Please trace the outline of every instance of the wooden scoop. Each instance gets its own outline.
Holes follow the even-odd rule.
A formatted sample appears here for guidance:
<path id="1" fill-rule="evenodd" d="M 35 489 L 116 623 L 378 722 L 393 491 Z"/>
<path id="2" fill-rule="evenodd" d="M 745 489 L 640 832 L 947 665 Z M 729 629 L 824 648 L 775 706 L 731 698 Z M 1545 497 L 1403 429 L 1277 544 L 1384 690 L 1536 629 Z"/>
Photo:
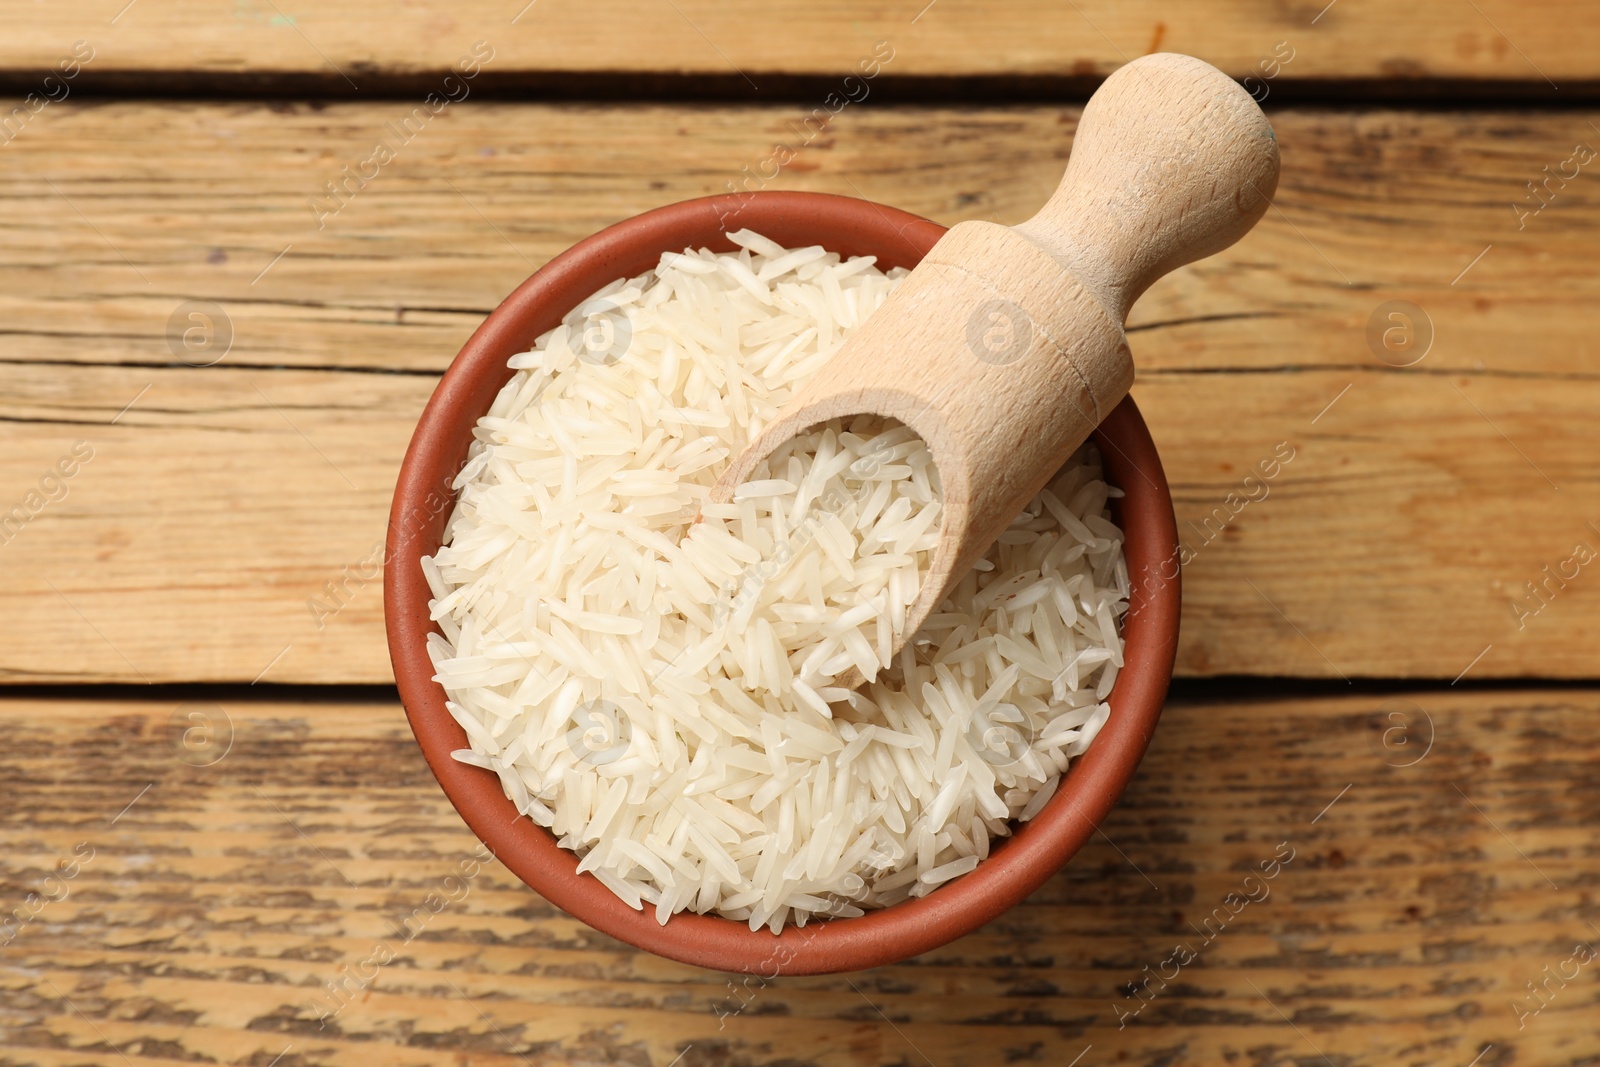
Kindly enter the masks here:
<path id="1" fill-rule="evenodd" d="M 954 586 L 1127 392 L 1135 375 L 1123 324 L 1131 304 L 1162 274 L 1233 245 L 1265 213 L 1277 183 L 1279 154 L 1272 128 L 1252 98 L 1235 82 L 1202 60 L 1176 54 L 1154 54 L 1131 62 L 1108 77 L 1085 107 L 1064 179 L 1038 215 L 1015 227 L 973 220 L 953 226 L 891 295 L 727 469 L 710 495 L 721 503 L 780 444 L 828 420 L 868 413 L 898 419 L 924 438 L 943 485 L 944 509 L 937 547 L 894 650 L 916 632 Z M 853 668 L 835 684 L 852 688 L 862 681 Z"/>

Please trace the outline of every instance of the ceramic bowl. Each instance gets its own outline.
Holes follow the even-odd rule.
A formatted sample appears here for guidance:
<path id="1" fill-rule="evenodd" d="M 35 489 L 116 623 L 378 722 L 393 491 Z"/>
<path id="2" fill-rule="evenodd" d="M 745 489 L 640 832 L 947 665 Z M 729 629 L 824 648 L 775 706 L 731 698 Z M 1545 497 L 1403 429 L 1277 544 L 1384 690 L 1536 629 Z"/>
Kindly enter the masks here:
<path id="1" fill-rule="evenodd" d="M 513 807 L 493 773 L 451 759 L 469 740 L 449 713 L 426 650 L 430 594 L 418 560 L 436 551 L 455 498 L 449 484 L 465 460 L 475 424 L 512 373 L 506 364 L 583 300 L 613 280 L 649 271 L 663 252 L 695 247 L 734 251 L 725 233 L 747 227 L 789 247 L 818 244 L 844 255 L 876 255 L 879 267 L 914 267 L 945 231 L 938 224 L 896 209 L 838 195 L 765 192 L 703 198 L 656 209 L 609 227 L 560 254 L 515 290 L 480 326 L 447 370 L 422 415 L 399 472 L 389 528 L 384 582 L 388 640 L 399 691 L 412 728 L 432 771 L 467 824 L 512 872 L 557 906 L 597 930 L 664 957 L 709 968 L 769 976 L 856 970 L 896 962 L 948 943 L 999 915 L 1031 893 L 1083 846 L 1126 787 L 1147 748 L 1163 704 L 1174 660 L 1179 616 L 1176 531 L 1170 494 L 1154 444 L 1131 397 L 1120 404 L 1095 432 L 1110 483 L 1125 491 L 1114 516 L 1126 533 L 1125 555 L 1134 586 L 1125 629 L 1125 664 L 1110 696 L 1112 715 L 1088 751 L 1075 760 L 1057 792 L 1036 817 L 994 847 L 977 869 L 926 896 L 855 917 L 753 932 L 742 922 L 684 912 L 659 925 L 651 908 L 631 910 L 590 875 L 577 873 L 578 857 Z"/>

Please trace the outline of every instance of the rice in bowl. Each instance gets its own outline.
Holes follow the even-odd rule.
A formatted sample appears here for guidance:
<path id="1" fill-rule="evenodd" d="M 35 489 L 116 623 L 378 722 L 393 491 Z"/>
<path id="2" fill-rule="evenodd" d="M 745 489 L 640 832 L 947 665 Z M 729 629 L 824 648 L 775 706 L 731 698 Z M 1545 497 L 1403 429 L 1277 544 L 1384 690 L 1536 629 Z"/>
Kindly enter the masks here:
<path id="1" fill-rule="evenodd" d="M 1091 445 L 1079 451 L 896 657 L 887 652 L 936 538 L 941 492 L 926 446 L 906 427 L 866 418 L 822 426 L 777 453 L 725 506 L 706 503 L 719 472 L 905 275 L 814 247 L 790 250 L 742 230 L 739 254 L 667 253 L 652 272 L 607 286 L 510 364 L 516 372 L 479 423 L 441 549 L 423 564 L 440 630 L 428 647 L 451 712 L 471 741 L 455 758 L 495 772 L 515 806 L 583 857 L 580 864 L 632 907 L 653 906 L 661 923 L 685 907 L 769 927 L 852 914 L 924 894 L 975 868 L 1013 821 L 1031 819 L 1105 722 L 1122 651 L 1118 627 L 1128 596 L 1121 533 L 1107 517 L 1108 488 Z M 831 684 L 852 666 L 872 680 L 855 693 Z"/>

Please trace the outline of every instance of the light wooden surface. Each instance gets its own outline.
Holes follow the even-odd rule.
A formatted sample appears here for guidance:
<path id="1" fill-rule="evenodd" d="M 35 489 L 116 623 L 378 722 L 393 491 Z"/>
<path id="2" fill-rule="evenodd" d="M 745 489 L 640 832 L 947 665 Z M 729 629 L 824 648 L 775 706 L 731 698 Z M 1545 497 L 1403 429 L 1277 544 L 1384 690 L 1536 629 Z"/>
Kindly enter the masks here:
<path id="1" fill-rule="evenodd" d="M 15 681 L 232 680 L 387 682 L 379 587 L 370 575 L 397 463 L 436 377 L 483 315 L 536 266 L 583 236 L 651 206 L 720 190 L 799 121 L 785 109 L 491 105 L 446 109 L 320 230 L 308 201 L 406 113 L 401 105 L 68 103 L 42 111 L 0 156 L 0 246 L 0 513 L 25 502 L 47 469 L 83 439 L 95 457 L 0 550 L 7 567 L 0 612 L 17 621 L 0 647 L 0 677 Z M 1584 172 L 1520 229 L 1511 205 L 1529 181 L 1599 136 L 1595 111 L 1473 113 L 1277 111 L 1272 116 L 1284 153 L 1278 203 L 1243 244 L 1159 282 L 1134 311 L 1135 394 L 1160 445 L 1190 548 L 1180 673 L 1390 677 L 1593 676 L 1600 589 L 1584 570 L 1521 627 L 1513 599 L 1584 543 L 1600 549 L 1600 492 L 1595 465 L 1594 233 L 1600 226 L 1600 194 Z M 847 109 L 769 185 L 866 196 L 950 223 L 968 218 L 1021 222 L 1050 194 L 1070 146 L 1076 112 L 1068 108 Z M 1387 300 L 1413 300 L 1430 315 L 1436 339 L 1424 360 L 1402 370 L 1377 359 L 1367 343 L 1368 320 Z M 233 328 L 232 348 L 214 367 L 186 367 L 168 346 L 168 321 L 187 300 L 219 301 Z M 329 581 L 344 583 L 346 606 L 321 626 L 310 607 Z M 1268 483 L 1244 480 L 1276 455 L 1293 454 Z"/>
<path id="2" fill-rule="evenodd" d="M 429 776 L 397 706 L 233 700 L 114 701 L 10 699 L 0 703 L 0 777 L 19 785 L 0 820 L 0 883 L 10 910 L 35 891 L 53 897 L 0 953 L 0 1046 L 12 1064 L 135 1063 L 231 1063 L 508 1064 L 754 1065 L 1067 1063 L 1090 1046 L 1081 1064 L 1335 1063 L 1465 1067 L 1488 1044 L 1491 1064 L 1583 1063 L 1592 1052 L 1600 986 L 1588 965 L 1519 1030 L 1514 1001 L 1537 1007 L 1523 984 L 1572 956 L 1576 943 L 1600 943 L 1591 889 L 1600 816 L 1600 692 L 1576 690 L 1172 703 L 1131 791 L 1084 852 L 1026 903 L 969 937 L 907 964 L 849 976 L 780 980 L 735 998 L 724 976 L 634 953 L 553 910 L 492 861 L 467 882 L 447 882 L 477 845 Z M 1199 955 L 1122 1030 L 1118 1015 L 1139 1006 L 1127 989 L 1183 942 Z M 366 974 L 325 1028 L 312 1004 L 344 966 Z M 200 709 L 213 727 L 183 748 L 172 718 Z M 401 926 L 435 891 L 458 899 L 413 921 L 408 942 Z M 74 852 L 93 855 L 72 878 L 44 882 Z M 1245 881 L 1265 860 L 1293 855 L 1270 880 Z M 387 967 L 362 967 L 382 944 L 395 958 Z M 1228 893 L 1257 897 L 1230 915 Z"/>
<path id="3" fill-rule="evenodd" d="M 395 5 L 376 20 L 369 4 L 353 0 L 297 5 L 277 0 L 135 0 L 76 0 L 59 4 L 16 4 L 0 46 L 0 69 L 45 70 L 77 39 L 90 40 L 97 52 L 89 71 L 234 72 L 303 72 L 328 75 L 338 91 L 354 93 L 374 75 L 448 70 L 477 39 L 491 42 L 497 54 L 489 69 L 500 76 L 522 71 L 651 71 L 732 76 L 731 92 L 759 94 L 762 73 L 845 73 L 884 39 L 895 48 L 892 75 L 1101 75 L 1146 52 L 1168 50 L 1200 55 L 1238 77 L 1262 73 L 1261 62 L 1292 54 L 1273 79 L 1462 78 L 1526 81 L 1595 79 L 1594 50 L 1600 39 L 1593 2 L 1541 4 L 1537 18 L 1511 0 L 1428 0 L 1404 5 L 1318 0 L 1270 5 L 1239 0 L 1194 4 L 1084 0 L 1065 5 L 1039 0 L 997 5 L 974 0 L 904 0 L 864 4 L 839 0 L 722 3 L 715 0 L 632 3 L 615 0 L 467 0 L 444 7 L 413 2 Z"/>
<path id="4" fill-rule="evenodd" d="M 1133 2 L 526 0 L 291 5 L 283 0 L 0 1 L 0 205 L 0 682 L 56 683 L 0 700 L 0 1065 L 524 1065 L 956 1067 L 993 1064 L 1488 1067 L 1595 1063 L 1598 971 L 1574 951 L 1600 942 L 1593 890 L 1600 864 L 1599 583 L 1587 562 L 1516 608 L 1514 598 L 1600 544 L 1594 254 L 1600 187 L 1579 146 L 1600 145 L 1600 9 L 1595 3 Z M 1134 311 L 1135 394 L 1164 455 L 1188 549 L 1181 675 L 1268 675 L 1263 683 L 1183 683 L 1127 796 L 1078 859 L 1016 910 L 937 953 L 873 973 L 748 985 L 630 951 L 557 912 L 491 862 L 455 884 L 476 843 L 428 774 L 388 688 L 271 690 L 272 682 L 387 683 L 376 545 L 400 454 L 438 375 L 481 317 L 538 265 L 594 230 L 653 206 L 735 187 L 812 189 L 870 198 L 940 220 L 1020 223 L 1050 194 L 1072 144 L 1081 98 L 1120 64 L 1156 49 L 1196 53 L 1264 97 L 1284 156 L 1276 205 L 1243 245 L 1161 281 Z M 1377 345 L 1395 300 L 1424 308 L 1434 337 L 1420 363 Z M 1208 945 L 1201 928 L 1282 844 L 1296 856 Z M 464 101 L 431 116 L 416 109 L 480 42 L 492 50 Z M 319 1030 L 317 998 L 382 946 L 395 955 Z M 193 301 L 213 301 L 232 347 L 177 348 Z M 384 139 L 399 150 L 353 197 L 325 198 Z M 59 101 L 17 120 L 27 92 L 57 94 L 78 40 L 94 51 Z M 238 682 L 236 686 L 81 690 L 76 682 Z M 1590 681 L 1499 692 L 1482 681 L 1527 676 Z M 1179 942 L 1202 949 L 1163 989 L 1159 977 Z M 798 152 L 775 178 L 759 179 L 779 144 Z M 345 588 L 321 627 L 306 601 Z M 1119 1030 L 1149 973 L 1154 999 Z M 1399 692 L 1359 677 L 1434 679 Z M 821 129 L 831 92 L 853 98 Z"/>

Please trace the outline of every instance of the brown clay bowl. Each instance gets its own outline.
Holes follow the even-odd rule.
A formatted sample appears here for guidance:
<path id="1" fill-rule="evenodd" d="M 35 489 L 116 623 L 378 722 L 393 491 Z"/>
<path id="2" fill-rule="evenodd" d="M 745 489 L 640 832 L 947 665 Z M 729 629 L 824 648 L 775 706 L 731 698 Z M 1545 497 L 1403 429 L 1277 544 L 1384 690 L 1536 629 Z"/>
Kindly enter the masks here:
<path id="1" fill-rule="evenodd" d="M 684 912 L 659 926 L 651 909 L 632 911 L 590 875 L 576 873 L 578 858 L 511 805 L 493 773 L 457 762 L 449 754 L 469 742 L 448 711 L 425 648 L 430 594 L 418 560 L 436 551 L 455 498 L 449 484 L 465 460 L 474 425 L 511 375 L 506 359 L 529 348 L 573 307 L 612 280 L 645 272 L 663 253 L 691 246 L 733 251 L 724 233 L 747 226 L 787 246 L 820 244 L 843 255 L 876 255 L 880 267 L 914 267 L 946 230 L 937 223 L 888 207 L 839 196 L 786 191 L 711 197 L 674 204 L 613 225 L 556 257 L 513 292 L 480 326 L 446 372 L 421 417 L 399 473 L 387 539 L 385 609 L 390 652 L 402 700 L 415 735 L 435 776 L 468 825 L 512 872 L 560 908 L 599 931 L 664 957 L 729 972 L 807 974 L 846 971 L 893 963 L 948 943 L 989 921 L 1030 894 L 1081 848 L 1127 786 L 1151 739 L 1168 687 L 1176 648 L 1180 596 L 1175 571 L 1177 540 L 1171 497 L 1155 447 L 1132 399 L 1123 400 L 1096 432 L 1109 480 L 1126 493 L 1117 505 L 1134 589 L 1125 627 L 1125 663 L 1110 698 L 1113 713 L 1089 750 L 1075 761 L 1052 800 L 973 871 L 926 896 L 856 917 L 817 922 L 776 935 L 736 921 Z"/>

